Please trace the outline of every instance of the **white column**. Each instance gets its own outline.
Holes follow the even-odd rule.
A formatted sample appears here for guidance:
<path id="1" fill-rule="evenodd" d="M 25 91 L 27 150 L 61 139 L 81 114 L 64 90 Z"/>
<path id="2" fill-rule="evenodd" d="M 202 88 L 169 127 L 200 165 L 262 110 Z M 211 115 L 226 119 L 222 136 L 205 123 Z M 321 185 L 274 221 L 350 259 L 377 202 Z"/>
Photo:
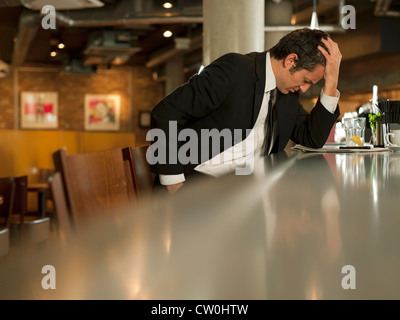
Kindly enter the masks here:
<path id="1" fill-rule="evenodd" d="M 185 82 L 184 65 L 183 57 L 184 56 L 180 55 L 172 58 L 167 61 L 166 66 L 166 71 L 165 94 L 167 95 L 169 94 L 179 86 L 180 86 Z"/>
<path id="2" fill-rule="evenodd" d="M 203 65 L 205 66 L 224 54 L 230 52 L 235 52 L 244 54 L 255 51 L 264 51 L 264 34 L 265 12 L 265 0 L 203 0 Z"/>

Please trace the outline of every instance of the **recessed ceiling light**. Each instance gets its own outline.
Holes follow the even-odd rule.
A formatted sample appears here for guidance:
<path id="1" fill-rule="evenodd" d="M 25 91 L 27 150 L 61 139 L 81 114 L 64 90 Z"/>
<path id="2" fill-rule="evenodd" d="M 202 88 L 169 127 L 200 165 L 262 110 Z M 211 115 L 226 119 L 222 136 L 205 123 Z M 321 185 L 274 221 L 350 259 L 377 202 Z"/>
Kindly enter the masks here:
<path id="1" fill-rule="evenodd" d="M 165 2 L 163 5 L 164 8 L 169 9 L 173 7 L 172 3 L 168 2 Z"/>
<path id="2" fill-rule="evenodd" d="M 51 51 L 50 54 L 51 57 L 55 57 L 57 55 L 56 51 Z"/>
<path id="3" fill-rule="evenodd" d="M 167 31 L 164 31 L 163 36 L 169 38 L 167 37 L 171 37 L 173 33 L 169 30 L 165 30 Z"/>
<path id="4" fill-rule="evenodd" d="M 60 49 L 63 49 L 65 47 L 64 43 L 60 42 L 57 47 Z"/>

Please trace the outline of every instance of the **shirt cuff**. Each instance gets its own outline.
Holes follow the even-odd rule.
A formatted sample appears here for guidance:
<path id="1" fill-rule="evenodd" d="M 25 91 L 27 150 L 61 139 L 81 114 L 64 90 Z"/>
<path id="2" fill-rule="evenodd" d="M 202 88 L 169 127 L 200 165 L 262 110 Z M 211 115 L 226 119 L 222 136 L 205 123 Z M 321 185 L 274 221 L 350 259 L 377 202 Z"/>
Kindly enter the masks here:
<path id="1" fill-rule="evenodd" d="M 320 96 L 320 101 L 325 108 L 331 113 L 334 114 L 340 97 L 340 92 L 337 90 L 336 89 L 335 97 L 332 97 L 325 94 L 324 95 L 323 88 L 322 88 Z"/>
<path id="2" fill-rule="evenodd" d="M 160 183 L 163 185 L 171 185 L 180 183 L 185 181 L 185 178 L 184 174 L 172 175 L 165 175 L 159 174 Z"/>

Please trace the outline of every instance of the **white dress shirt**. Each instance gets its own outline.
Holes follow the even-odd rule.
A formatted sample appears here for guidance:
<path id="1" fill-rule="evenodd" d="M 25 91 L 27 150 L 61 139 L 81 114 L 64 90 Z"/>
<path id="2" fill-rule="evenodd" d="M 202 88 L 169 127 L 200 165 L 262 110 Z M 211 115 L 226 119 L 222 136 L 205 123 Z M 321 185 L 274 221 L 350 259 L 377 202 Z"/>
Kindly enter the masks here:
<path id="1" fill-rule="evenodd" d="M 254 126 L 248 136 L 244 140 L 240 142 L 209 160 L 196 166 L 194 170 L 206 174 L 217 177 L 231 172 L 237 168 L 246 166 L 246 163 L 253 163 L 255 152 L 261 148 L 263 144 L 265 136 L 265 123 L 268 111 L 268 104 L 271 91 L 276 88 L 276 80 L 272 69 L 269 51 L 267 52 L 266 59 L 266 80 L 263 100 L 260 111 Z M 322 88 L 320 96 L 320 100 L 322 104 L 327 110 L 333 114 L 335 112 L 340 95 L 339 91 L 336 91 L 336 96 L 332 97 L 325 95 Z M 172 175 L 165 175 L 159 174 L 161 185 L 171 185 L 186 181 L 185 180 L 184 174 Z"/>

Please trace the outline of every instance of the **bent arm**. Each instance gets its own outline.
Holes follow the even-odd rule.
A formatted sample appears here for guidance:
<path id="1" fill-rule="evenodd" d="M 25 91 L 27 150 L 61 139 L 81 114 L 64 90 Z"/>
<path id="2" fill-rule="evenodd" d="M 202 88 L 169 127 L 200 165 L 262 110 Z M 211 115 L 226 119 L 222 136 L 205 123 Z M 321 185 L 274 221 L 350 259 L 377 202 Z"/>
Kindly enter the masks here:
<path id="1" fill-rule="evenodd" d="M 157 163 L 152 165 L 152 169 L 155 173 L 172 175 L 184 173 L 183 165 L 179 163 L 178 151 L 183 142 L 178 140 L 179 133 L 183 128 L 187 127 L 216 110 L 222 103 L 232 89 L 238 74 L 237 70 L 239 55 L 231 53 L 223 56 L 204 68 L 202 72 L 194 76 L 185 84 L 179 87 L 157 104 L 151 114 L 151 129 L 161 129 L 165 136 L 164 142 L 162 142 L 162 147 L 166 153 L 166 164 Z M 176 133 L 171 134 L 169 128 L 171 121 L 176 121 Z M 177 163 L 171 163 L 170 159 L 177 159 Z"/>

